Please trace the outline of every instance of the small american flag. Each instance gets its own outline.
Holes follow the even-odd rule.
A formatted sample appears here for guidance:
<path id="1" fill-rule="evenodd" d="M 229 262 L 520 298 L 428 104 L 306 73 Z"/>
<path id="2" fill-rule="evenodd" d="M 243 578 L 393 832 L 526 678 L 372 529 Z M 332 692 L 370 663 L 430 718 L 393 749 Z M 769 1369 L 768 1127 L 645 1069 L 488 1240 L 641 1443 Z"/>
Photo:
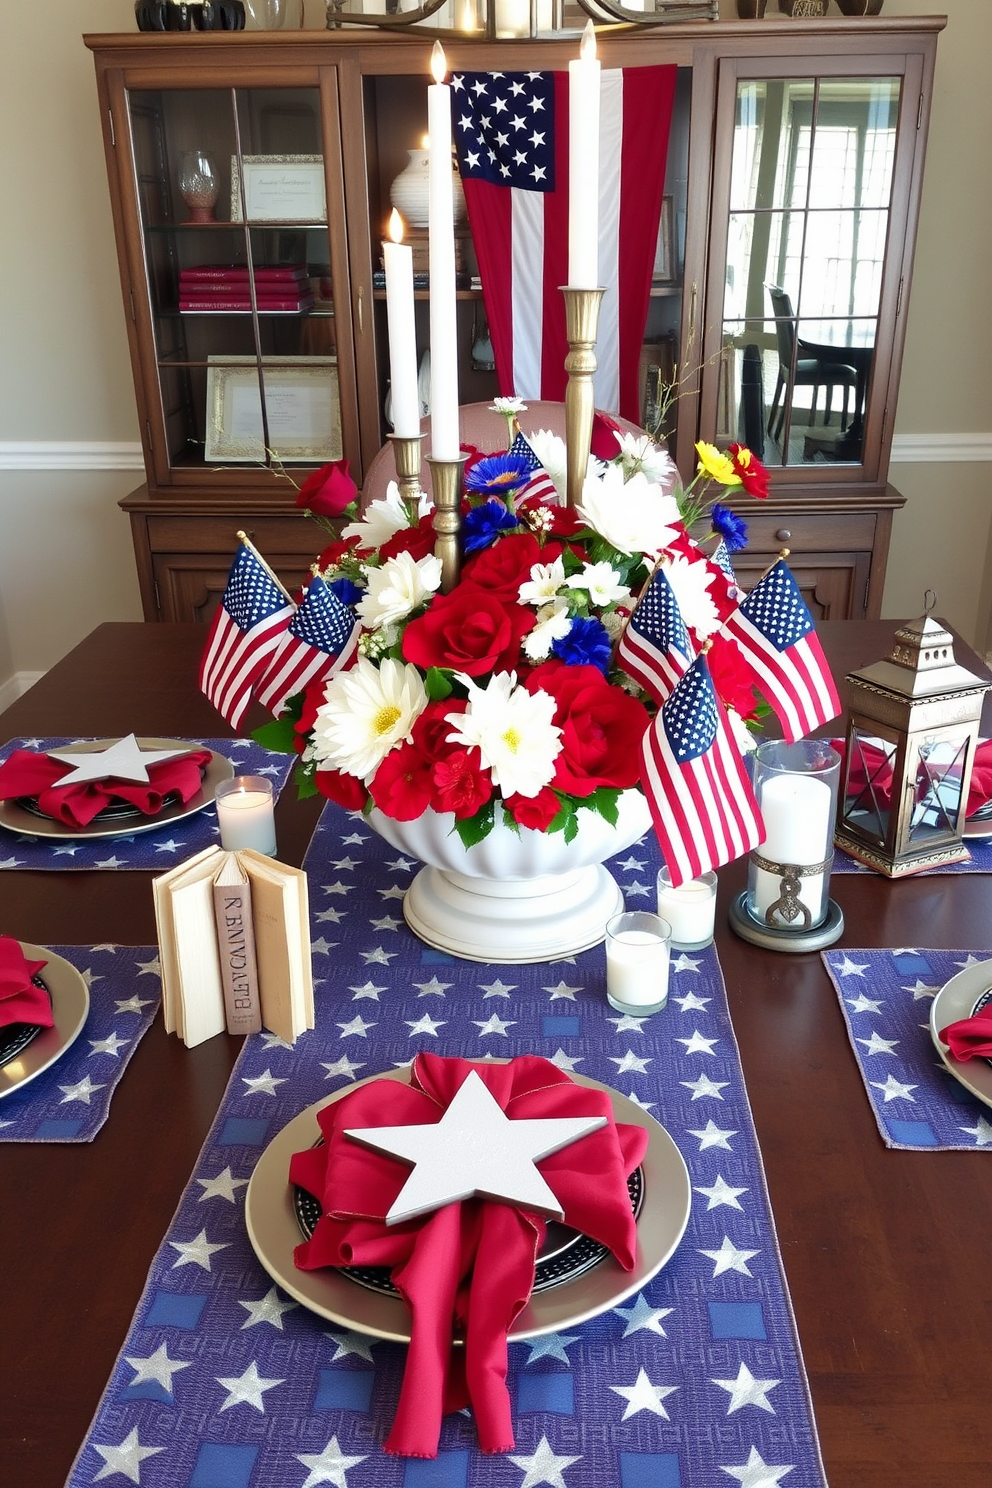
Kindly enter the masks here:
<path id="1" fill-rule="evenodd" d="M 312 578 L 302 602 L 293 617 L 268 670 L 256 690 L 257 699 L 278 718 L 291 697 L 300 692 L 309 684 L 349 666 L 355 655 L 360 628 L 355 615 L 318 574 Z"/>
<path id="2" fill-rule="evenodd" d="M 690 665 L 695 653 L 671 587 L 660 565 L 651 578 L 621 637 L 616 658 L 625 669 L 659 704 L 664 702 Z"/>
<path id="3" fill-rule="evenodd" d="M 731 638 L 754 672 L 755 682 L 779 717 L 786 742 L 793 742 L 840 714 L 840 701 L 811 618 L 795 579 L 781 558 L 757 583 L 722 626 L 722 633 Z"/>
<path id="4" fill-rule="evenodd" d="M 524 500 L 539 500 L 549 505 L 560 505 L 560 496 L 550 476 L 524 435 L 518 432 L 508 452 L 525 463 L 529 472 L 527 483 L 519 488 L 514 494 L 515 505 Z"/>
<path id="5" fill-rule="evenodd" d="M 665 860 L 675 886 L 744 854 L 763 840 L 764 830 L 754 793 L 716 696 L 706 659 L 700 655 L 692 663 L 646 731 L 642 745 L 642 783 Z"/>
<path id="6" fill-rule="evenodd" d="M 741 593 L 733 568 L 730 553 L 725 540 L 721 537 L 711 556 L 711 561 L 718 566 L 724 575 L 730 587 L 730 597 L 734 598 Z"/>
<path id="7" fill-rule="evenodd" d="M 214 618 L 200 666 L 199 683 L 202 691 L 233 728 L 238 727 L 249 705 L 255 683 L 268 668 L 286 630 L 294 608 L 291 601 L 251 547 L 243 543 L 235 556 L 220 606 Z"/>

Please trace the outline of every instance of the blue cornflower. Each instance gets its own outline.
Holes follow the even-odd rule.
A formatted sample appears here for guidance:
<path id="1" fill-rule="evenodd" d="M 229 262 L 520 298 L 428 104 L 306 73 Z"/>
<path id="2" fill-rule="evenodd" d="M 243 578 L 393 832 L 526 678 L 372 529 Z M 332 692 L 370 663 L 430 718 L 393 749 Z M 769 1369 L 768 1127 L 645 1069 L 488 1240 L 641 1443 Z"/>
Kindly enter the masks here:
<path id="1" fill-rule="evenodd" d="M 502 502 L 496 499 L 490 499 L 470 510 L 465 517 L 463 525 L 464 551 L 467 555 L 472 554 L 490 546 L 502 531 L 517 528 L 518 518 L 508 510 Z"/>
<path id="2" fill-rule="evenodd" d="M 717 502 L 711 509 L 710 515 L 713 529 L 723 540 L 729 552 L 735 552 L 743 549 L 747 542 L 747 524 L 745 520 Z"/>
<path id="3" fill-rule="evenodd" d="M 345 605 L 353 605 L 362 597 L 365 591 L 348 578 L 343 576 L 332 581 L 328 586 Z"/>
<path id="4" fill-rule="evenodd" d="M 522 457 L 508 452 L 480 459 L 466 471 L 464 480 L 465 490 L 492 496 L 505 496 L 512 493 L 527 482 L 530 474 L 527 463 Z"/>
<path id="5" fill-rule="evenodd" d="M 605 675 L 608 671 L 611 655 L 611 642 L 607 631 L 600 621 L 594 618 L 577 617 L 573 620 L 568 634 L 552 644 L 552 653 L 568 665 L 589 665 L 597 667 Z"/>

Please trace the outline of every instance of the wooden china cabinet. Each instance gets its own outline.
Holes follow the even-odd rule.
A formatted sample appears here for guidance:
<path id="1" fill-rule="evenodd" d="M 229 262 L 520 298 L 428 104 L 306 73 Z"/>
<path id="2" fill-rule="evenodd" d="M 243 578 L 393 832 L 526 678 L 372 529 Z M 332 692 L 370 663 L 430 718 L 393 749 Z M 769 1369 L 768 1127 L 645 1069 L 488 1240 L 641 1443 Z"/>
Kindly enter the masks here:
<path id="1" fill-rule="evenodd" d="M 391 184 L 425 134 L 431 33 L 397 36 L 360 28 L 333 31 L 87 35 L 95 62 L 121 276 L 147 480 L 121 504 L 129 514 L 146 619 L 207 619 L 223 589 L 239 529 L 245 529 L 287 583 L 300 581 L 320 545 L 320 532 L 294 509 L 296 487 L 314 466 L 343 455 L 358 483 L 388 431 L 384 294 L 377 279 Z M 671 253 L 652 291 L 642 359 L 646 425 L 656 418 L 657 381 L 675 366 L 679 389 L 664 430 L 685 479 L 694 473 L 694 441 L 742 440 L 761 453 L 773 476 L 769 502 L 746 509 L 751 539 L 736 567 L 747 585 L 783 546 L 815 615 L 828 618 L 878 616 L 892 516 L 903 500 L 887 482 L 940 17 L 694 22 L 598 38 L 604 68 L 674 63 L 679 76 L 664 184 Z M 565 69 L 578 43 L 573 37 L 533 42 L 444 39 L 451 69 Z M 486 323 L 469 246 L 459 310 L 462 402 L 490 398 L 497 388 L 478 351 Z M 427 291 L 418 291 L 418 338 L 427 348 Z"/>

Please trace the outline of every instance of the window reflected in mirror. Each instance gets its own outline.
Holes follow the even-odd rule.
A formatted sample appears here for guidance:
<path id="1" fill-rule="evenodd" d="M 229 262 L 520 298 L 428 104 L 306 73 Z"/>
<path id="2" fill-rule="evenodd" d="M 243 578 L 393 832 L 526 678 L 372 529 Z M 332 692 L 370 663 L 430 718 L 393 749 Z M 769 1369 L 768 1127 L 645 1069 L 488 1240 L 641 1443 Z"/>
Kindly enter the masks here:
<path id="1" fill-rule="evenodd" d="M 900 79 L 824 79 L 742 80 L 737 91 L 719 386 L 718 438 L 743 440 L 770 466 L 862 462 L 864 414 L 871 379 L 891 197 Z"/>

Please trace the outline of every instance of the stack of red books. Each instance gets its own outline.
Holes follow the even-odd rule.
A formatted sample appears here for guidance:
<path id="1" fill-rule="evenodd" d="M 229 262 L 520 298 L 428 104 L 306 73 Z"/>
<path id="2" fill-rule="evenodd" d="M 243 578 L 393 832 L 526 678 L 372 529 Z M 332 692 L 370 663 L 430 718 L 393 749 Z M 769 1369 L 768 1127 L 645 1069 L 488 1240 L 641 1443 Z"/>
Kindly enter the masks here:
<path id="1" fill-rule="evenodd" d="M 259 313 L 302 313 L 312 308 L 314 301 L 307 264 L 298 263 L 285 265 L 256 265 L 251 274 L 247 266 L 227 265 L 204 265 L 180 270 L 179 307 L 181 312 L 204 313 L 244 312 L 252 309 L 250 276 L 254 283 L 255 300 Z"/>

